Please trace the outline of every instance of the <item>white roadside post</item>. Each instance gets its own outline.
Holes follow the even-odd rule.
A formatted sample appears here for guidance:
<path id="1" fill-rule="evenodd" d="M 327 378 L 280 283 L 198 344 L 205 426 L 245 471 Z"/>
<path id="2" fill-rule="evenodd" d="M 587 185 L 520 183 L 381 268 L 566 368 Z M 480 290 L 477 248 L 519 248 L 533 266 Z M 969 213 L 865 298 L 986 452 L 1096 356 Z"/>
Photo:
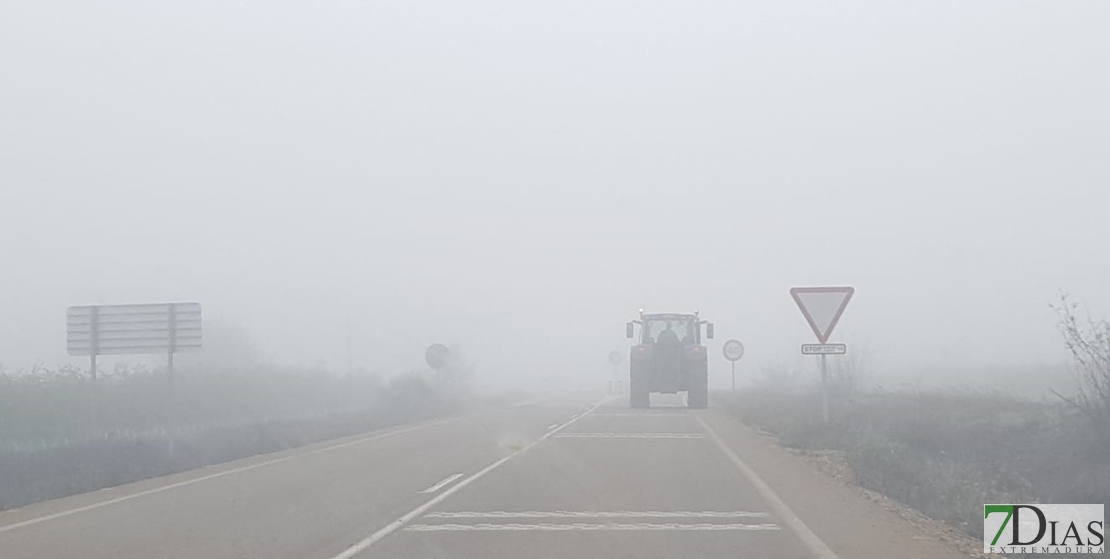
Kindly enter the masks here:
<path id="1" fill-rule="evenodd" d="M 738 340 L 734 339 L 730 339 L 723 344 L 722 351 L 725 358 L 731 362 L 731 388 L 734 392 L 736 388 L 735 373 L 736 361 L 740 360 L 744 354 L 744 345 Z"/>
<path id="2" fill-rule="evenodd" d="M 613 376 L 609 383 L 610 387 L 610 393 L 618 394 L 624 392 L 620 378 L 620 366 L 623 361 L 623 355 L 620 351 L 613 350 L 608 355 L 608 362 L 613 368 Z"/>
<path id="3" fill-rule="evenodd" d="M 827 344 L 828 339 L 835 328 L 845 309 L 854 294 L 854 288 L 847 286 L 839 287 L 797 287 L 790 289 L 790 293 L 818 340 L 819 344 L 803 344 L 801 349 L 803 355 L 819 355 L 821 359 L 821 385 L 822 419 L 825 424 L 829 422 L 827 364 L 827 355 L 840 355 L 846 353 L 846 344 Z"/>

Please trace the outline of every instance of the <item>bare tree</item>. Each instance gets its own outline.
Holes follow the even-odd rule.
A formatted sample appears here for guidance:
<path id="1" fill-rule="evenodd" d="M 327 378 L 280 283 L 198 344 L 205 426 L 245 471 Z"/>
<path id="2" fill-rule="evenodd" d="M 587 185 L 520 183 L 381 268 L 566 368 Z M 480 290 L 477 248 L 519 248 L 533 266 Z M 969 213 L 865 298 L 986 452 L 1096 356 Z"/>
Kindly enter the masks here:
<path id="1" fill-rule="evenodd" d="M 1060 293 L 1060 303 L 1049 305 L 1059 316 L 1059 328 L 1063 336 L 1065 344 L 1072 356 L 1078 391 L 1074 397 L 1059 396 L 1086 414 L 1100 426 L 1110 423 L 1110 322 L 1105 319 L 1093 319 L 1089 315 L 1081 321 L 1077 316 L 1079 305 L 1069 300 L 1067 293 Z"/>

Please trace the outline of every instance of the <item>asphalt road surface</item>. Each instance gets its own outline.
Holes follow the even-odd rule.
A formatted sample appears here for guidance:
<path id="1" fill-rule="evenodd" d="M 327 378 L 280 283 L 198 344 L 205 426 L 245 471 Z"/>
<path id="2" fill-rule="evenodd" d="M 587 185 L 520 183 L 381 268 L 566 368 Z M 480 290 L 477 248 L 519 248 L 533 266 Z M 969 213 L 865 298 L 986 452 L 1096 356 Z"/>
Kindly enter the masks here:
<path id="1" fill-rule="evenodd" d="M 526 401 L 520 405 L 381 431 L 39 504 L 0 513 L 0 556 L 4 559 L 85 558 L 89 559 L 245 557 L 343 559 L 399 558 L 808 558 L 902 557 L 940 559 L 967 556 L 851 487 L 835 481 L 717 410 L 688 410 L 678 398 L 654 397 L 652 410 L 631 410 L 624 400 L 588 395 L 571 395 Z"/>

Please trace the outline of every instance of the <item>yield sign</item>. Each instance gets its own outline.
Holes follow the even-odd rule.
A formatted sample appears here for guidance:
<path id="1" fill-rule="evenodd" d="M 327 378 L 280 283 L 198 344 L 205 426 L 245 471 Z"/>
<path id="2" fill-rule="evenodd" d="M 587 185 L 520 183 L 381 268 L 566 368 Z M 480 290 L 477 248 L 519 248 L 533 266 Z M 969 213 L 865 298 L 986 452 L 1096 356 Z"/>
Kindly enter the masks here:
<path id="1" fill-rule="evenodd" d="M 821 345 L 825 344 L 838 322 L 843 312 L 854 293 L 854 287 L 798 287 L 790 289 L 790 294 L 802 312 Z"/>

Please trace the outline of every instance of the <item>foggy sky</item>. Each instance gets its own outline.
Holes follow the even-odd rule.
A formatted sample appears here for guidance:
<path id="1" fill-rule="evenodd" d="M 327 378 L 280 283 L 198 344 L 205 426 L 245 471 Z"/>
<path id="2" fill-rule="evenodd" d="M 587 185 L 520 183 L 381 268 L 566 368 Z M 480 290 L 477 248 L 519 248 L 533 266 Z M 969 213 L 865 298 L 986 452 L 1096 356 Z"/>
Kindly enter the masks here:
<path id="1" fill-rule="evenodd" d="M 812 336 L 787 293 L 793 285 L 846 284 L 858 291 L 832 340 L 870 349 L 889 370 L 1062 362 L 1064 357 L 1048 303 L 1064 288 L 1100 315 L 1109 313 L 1106 203 L 1110 201 L 1110 5 L 1105 2 L 892 2 L 434 1 L 228 2 L 12 1 L 0 5 L 0 362 L 9 368 L 64 362 L 64 311 L 68 305 L 179 300 L 201 301 L 206 317 L 246 328 L 270 360 L 346 366 L 346 321 L 351 320 L 358 365 L 389 372 L 420 366 L 423 348 L 432 342 L 461 343 L 487 374 L 501 377 L 605 374 L 605 353 L 626 346 L 622 326 L 638 309 L 700 312 L 717 324 L 718 341 L 736 336 L 749 347 L 744 365 L 792 358 Z"/>

